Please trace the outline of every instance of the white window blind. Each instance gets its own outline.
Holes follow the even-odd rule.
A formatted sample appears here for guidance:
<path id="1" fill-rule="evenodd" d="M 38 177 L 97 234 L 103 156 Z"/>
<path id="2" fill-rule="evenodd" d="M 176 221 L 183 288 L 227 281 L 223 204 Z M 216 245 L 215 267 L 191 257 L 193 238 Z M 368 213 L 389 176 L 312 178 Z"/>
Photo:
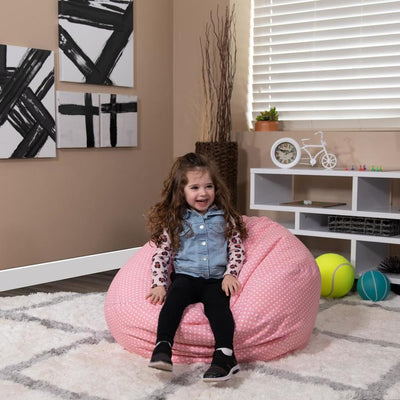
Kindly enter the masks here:
<path id="1" fill-rule="evenodd" d="M 252 103 L 251 117 L 253 121 L 259 112 L 275 106 L 286 129 L 381 129 L 400 129 L 400 1 L 380 0 L 253 0 L 253 28 Z"/>

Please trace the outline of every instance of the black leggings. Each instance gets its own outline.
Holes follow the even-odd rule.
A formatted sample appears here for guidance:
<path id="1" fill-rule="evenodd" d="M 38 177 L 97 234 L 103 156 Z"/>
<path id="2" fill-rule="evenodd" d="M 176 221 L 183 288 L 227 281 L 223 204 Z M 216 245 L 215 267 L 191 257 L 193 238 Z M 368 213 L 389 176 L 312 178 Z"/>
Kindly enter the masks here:
<path id="1" fill-rule="evenodd" d="M 204 306 L 204 312 L 209 321 L 215 340 L 215 348 L 225 347 L 233 349 L 234 320 L 230 308 L 230 297 L 226 295 L 221 286 L 222 279 L 211 279 L 197 278 L 182 274 L 177 273 L 168 291 L 165 302 L 160 312 L 158 323 L 157 338 L 157 342 L 162 341 L 169 341 L 173 346 L 173 341 L 184 311 L 187 306 L 191 304 L 201 302 Z"/>

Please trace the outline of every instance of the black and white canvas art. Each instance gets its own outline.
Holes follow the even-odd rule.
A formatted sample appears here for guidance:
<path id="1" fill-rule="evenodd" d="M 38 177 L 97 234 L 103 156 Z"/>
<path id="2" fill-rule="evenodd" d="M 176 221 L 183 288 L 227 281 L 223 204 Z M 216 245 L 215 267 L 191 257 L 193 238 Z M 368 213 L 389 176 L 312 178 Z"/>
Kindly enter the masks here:
<path id="1" fill-rule="evenodd" d="M 113 95 L 101 94 L 100 97 L 100 138 L 101 147 L 114 147 L 137 146 L 137 96 L 118 95 L 112 94 Z"/>
<path id="2" fill-rule="evenodd" d="M 99 127 L 99 95 L 90 93 L 70 92 L 57 91 L 57 148 L 82 148 L 99 147 L 100 142 Z"/>
<path id="3" fill-rule="evenodd" d="M 56 157 L 56 130 L 54 118 L 55 106 L 54 81 L 54 56 L 52 51 L 39 49 L 0 44 L 0 158 L 21 158 Z"/>
<path id="4" fill-rule="evenodd" d="M 137 146 L 137 96 L 131 96 L 123 95 L 57 91 L 57 148 L 64 148 L 116 147 L 133 147 Z"/>
<path id="5" fill-rule="evenodd" d="M 82 82 L 93 84 L 133 87 L 134 77 L 133 59 L 134 55 L 133 26 L 133 0 L 59 0 L 59 27 L 60 81 Z"/>

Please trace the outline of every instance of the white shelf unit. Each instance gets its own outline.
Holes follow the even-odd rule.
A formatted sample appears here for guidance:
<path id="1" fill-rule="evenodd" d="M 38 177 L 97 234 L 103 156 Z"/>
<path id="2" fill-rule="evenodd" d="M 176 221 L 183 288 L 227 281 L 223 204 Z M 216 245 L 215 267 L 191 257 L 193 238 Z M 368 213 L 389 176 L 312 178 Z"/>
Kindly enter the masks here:
<path id="1" fill-rule="evenodd" d="M 284 222 L 279 221 L 296 235 L 301 236 L 342 240 L 347 242 L 349 249 L 348 257 L 355 268 L 356 278 L 369 269 L 376 269 L 379 264 L 389 253 L 390 247 L 400 245 L 400 236 L 383 236 L 333 232 L 328 229 L 328 216 L 345 216 L 379 218 L 394 220 L 400 220 L 400 206 L 392 206 L 392 191 L 394 181 L 400 182 L 400 171 L 387 172 L 315 169 L 295 169 L 251 168 L 250 173 L 250 209 L 280 212 L 285 218 Z M 346 203 L 345 205 L 323 208 L 310 205 L 305 206 L 287 205 L 281 204 L 300 200 L 308 200 L 304 198 L 296 198 L 296 189 L 299 185 L 297 180 L 302 179 L 301 187 L 310 185 L 308 189 L 312 190 L 313 181 L 316 177 L 326 183 L 327 187 L 325 195 L 329 192 L 329 201 Z M 392 283 L 400 284 L 400 276 L 396 274 L 386 274 Z M 335 184 L 329 185 L 332 180 L 339 181 L 345 185 L 345 190 L 336 190 Z M 314 201 L 321 200 L 315 197 Z M 330 252 L 328 247 L 325 252 Z M 286 221 L 289 216 L 290 222 Z"/>

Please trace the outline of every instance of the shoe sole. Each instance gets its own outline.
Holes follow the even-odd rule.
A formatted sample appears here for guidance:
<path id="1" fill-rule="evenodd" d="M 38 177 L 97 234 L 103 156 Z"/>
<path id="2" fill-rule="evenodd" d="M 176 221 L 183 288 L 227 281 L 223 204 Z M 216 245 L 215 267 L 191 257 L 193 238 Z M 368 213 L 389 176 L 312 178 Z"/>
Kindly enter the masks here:
<path id="1" fill-rule="evenodd" d="M 147 365 L 151 368 L 159 369 L 160 370 L 167 371 L 171 372 L 173 369 L 173 365 L 162 361 L 154 361 L 156 362 L 151 362 Z"/>
<path id="2" fill-rule="evenodd" d="M 212 383 L 213 382 L 220 382 L 224 381 L 229 380 L 232 376 L 240 371 L 240 369 L 238 365 L 237 365 L 233 367 L 228 374 L 222 377 L 208 378 L 203 378 L 203 381 Z"/>

